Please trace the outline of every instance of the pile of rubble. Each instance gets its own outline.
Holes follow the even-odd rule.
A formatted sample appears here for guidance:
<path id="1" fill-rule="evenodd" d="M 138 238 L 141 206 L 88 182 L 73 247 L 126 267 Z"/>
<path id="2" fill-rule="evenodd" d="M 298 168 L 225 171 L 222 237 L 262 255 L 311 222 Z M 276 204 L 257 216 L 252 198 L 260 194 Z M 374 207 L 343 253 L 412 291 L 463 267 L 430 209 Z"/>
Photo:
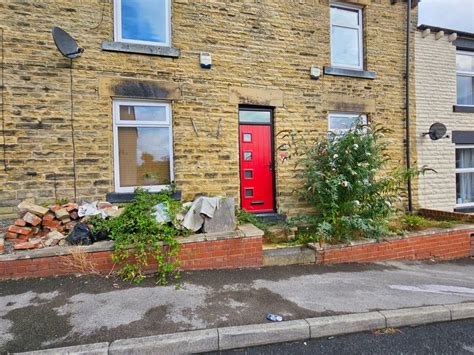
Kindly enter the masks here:
<path id="1" fill-rule="evenodd" d="M 117 206 L 113 206 L 107 202 L 84 203 L 80 206 L 76 203 L 68 203 L 61 205 L 53 205 L 45 207 L 24 201 L 18 205 L 19 213 L 19 217 L 14 224 L 9 226 L 3 236 L 0 236 L 0 254 L 4 249 L 21 250 L 41 248 L 67 244 L 66 239 L 67 235 L 74 229 L 75 225 L 82 222 L 86 222 L 87 217 L 100 214 L 103 218 L 112 217 L 119 215 L 121 211 Z"/>

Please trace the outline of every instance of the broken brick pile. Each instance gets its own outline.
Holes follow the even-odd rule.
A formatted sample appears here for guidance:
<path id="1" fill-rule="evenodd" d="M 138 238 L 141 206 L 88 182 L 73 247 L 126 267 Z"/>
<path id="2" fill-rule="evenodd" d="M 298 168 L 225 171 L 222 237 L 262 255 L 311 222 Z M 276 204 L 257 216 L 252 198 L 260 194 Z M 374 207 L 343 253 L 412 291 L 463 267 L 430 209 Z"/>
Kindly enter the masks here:
<path id="1" fill-rule="evenodd" d="M 12 249 L 19 250 L 47 247 L 65 243 L 66 236 L 74 227 L 79 220 L 78 211 L 79 206 L 75 203 L 69 203 L 62 205 L 55 205 L 44 207 L 24 201 L 18 205 L 19 213 L 19 217 L 14 224 L 9 226 L 4 236 L 5 242 L 12 245 Z"/>

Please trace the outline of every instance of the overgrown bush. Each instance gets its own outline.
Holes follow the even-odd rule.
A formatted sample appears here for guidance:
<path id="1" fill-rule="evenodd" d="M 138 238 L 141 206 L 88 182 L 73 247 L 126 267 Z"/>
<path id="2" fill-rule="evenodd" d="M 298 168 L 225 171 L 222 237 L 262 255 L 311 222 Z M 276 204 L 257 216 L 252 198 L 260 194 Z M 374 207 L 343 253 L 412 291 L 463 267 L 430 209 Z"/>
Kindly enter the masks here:
<path id="1" fill-rule="evenodd" d="M 335 242 L 357 239 L 364 237 L 377 238 L 388 233 L 388 219 L 396 209 L 396 203 L 400 198 L 404 181 L 416 172 L 397 169 L 385 174 L 389 158 L 387 151 L 387 143 L 383 138 L 387 130 L 378 126 L 365 126 L 359 122 L 346 133 L 338 135 L 332 133 L 326 136 L 310 142 L 303 138 L 297 132 L 284 132 L 283 134 L 289 142 L 285 146 L 292 153 L 288 158 L 296 159 L 297 173 L 302 180 L 304 187 L 302 195 L 315 209 L 315 216 L 299 218 L 317 230 L 313 239 Z"/>
<path id="2" fill-rule="evenodd" d="M 181 231 L 172 225 L 176 220 L 176 214 L 182 207 L 180 202 L 173 200 L 171 190 L 166 190 L 154 195 L 142 189 L 136 189 L 133 201 L 126 205 L 124 212 L 118 217 L 107 220 L 94 219 L 93 224 L 93 232 L 105 232 L 115 241 L 113 259 L 118 264 L 122 266 L 118 273 L 126 280 L 132 280 L 138 283 L 143 279 L 145 269 L 153 258 L 157 263 L 157 284 L 166 284 L 169 276 L 174 274 L 175 278 L 180 277 L 176 269 L 179 264 L 178 256 L 179 244 L 176 238 L 180 235 Z M 153 215 L 155 207 L 159 202 L 169 207 L 169 213 L 172 223 L 158 223 Z"/>

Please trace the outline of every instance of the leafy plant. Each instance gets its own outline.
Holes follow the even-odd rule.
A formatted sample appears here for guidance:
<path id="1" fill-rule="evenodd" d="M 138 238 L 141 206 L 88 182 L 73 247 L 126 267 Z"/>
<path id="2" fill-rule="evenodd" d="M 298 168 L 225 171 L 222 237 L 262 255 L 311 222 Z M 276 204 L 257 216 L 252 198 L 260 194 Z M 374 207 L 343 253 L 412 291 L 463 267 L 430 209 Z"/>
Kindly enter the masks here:
<path id="1" fill-rule="evenodd" d="M 106 232 L 115 242 L 113 260 L 122 266 L 118 273 L 126 280 L 132 280 L 138 283 L 143 279 L 145 270 L 153 258 L 157 264 L 157 284 L 166 284 L 169 276 L 174 274 L 177 279 L 180 274 L 175 270 L 179 264 L 178 256 L 179 248 L 179 243 L 176 239 L 182 232 L 174 226 L 176 222 L 176 214 L 181 208 L 181 203 L 172 199 L 172 190 L 166 190 L 154 195 L 142 189 L 136 189 L 133 201 L 126 206 L 124 212 L 118 217 L 107 220 L 95 219 L 91 221 L 94 232 Z M 155 207 L 159 202 L 168 208 L 171 223 L 158 223 L 154 215 Z"/>
<path id="2" fill-rule="evenodd" d="M 412 215 L 409 214 L 405 215 L 400 218 L 401 226 L 404 230 L 411 231 L 416 231 L 424 229 L 428 227 L 430 222 L 428 220 L 421 216 L 417 215 Z"/>
<path id="3" fill-rule="evenodd" d="M 236 209 L 236 219 L 238 224 L 252 223 L 250 224 L 252 224 L 266 233 L 268 232 L 268 230 L 269 224 L 263 221 L 253 214 L 246 211 L 240 208 Z"/>
<path id="4" fill-rule="evenodd" d="M 382 139 L 388 130 L 381 127 L 363 125 L 360 120 L 346 133 L 340 135 L 332 134 L 310 141 L 293 131 L 283 132 L 283 136 L 290 142 L 284 144 L 285 150 L 290 149 L 291 155 L 284 157 L 296 160 L 297 175 L 302 181 L 304 187 L 301 196 L 315 208 L 315 215 L 301 219 L 315 228 L 314 239 L 338 242 L 366 237 L 377 238 L 387 233 L 388 218 L 395 212 L 397 203 L 402 193 L 402 187 L 407 178 L 418 173 L 416 170 L 410 171 L 395 169 L 387 174 L 387 164 L 390 158 L 387 152 L 388 143 Z"/>

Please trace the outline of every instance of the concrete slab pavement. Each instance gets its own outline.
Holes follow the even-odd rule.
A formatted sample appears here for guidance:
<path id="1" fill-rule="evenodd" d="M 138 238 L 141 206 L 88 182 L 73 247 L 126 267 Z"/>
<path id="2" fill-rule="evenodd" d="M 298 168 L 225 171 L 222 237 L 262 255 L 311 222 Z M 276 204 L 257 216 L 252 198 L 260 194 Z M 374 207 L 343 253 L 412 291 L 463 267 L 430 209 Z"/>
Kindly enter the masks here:
<path id="1" fill-rule="evenodd" d="M 122 339 L 152 336 L 169 333 L 255 324 L 266 324 L 265 313 L 270 312 L 281 314 L 287 321 L 344 314 L 379 311 L 411 307 L 458 304 L 474 301 L 474 260 L 464 260 L 450 263 L 382 263 L 369 265 L 309 266 L 276 267 L 251 270 L 210 271 L 187 273 L 183 275 L 181 288 L 177 289 L 172 285 L 165 287 L 155 287 L 151 278 L 138 286 L 111 279 L 96 277 L 59 277 L 55 278 L 8 281 L 0 282 L 0 351 L 24 351 L 92 343 L 111 342 Z M 451 314 L 457 317 L 471 310 L 453 307 Z"/>

